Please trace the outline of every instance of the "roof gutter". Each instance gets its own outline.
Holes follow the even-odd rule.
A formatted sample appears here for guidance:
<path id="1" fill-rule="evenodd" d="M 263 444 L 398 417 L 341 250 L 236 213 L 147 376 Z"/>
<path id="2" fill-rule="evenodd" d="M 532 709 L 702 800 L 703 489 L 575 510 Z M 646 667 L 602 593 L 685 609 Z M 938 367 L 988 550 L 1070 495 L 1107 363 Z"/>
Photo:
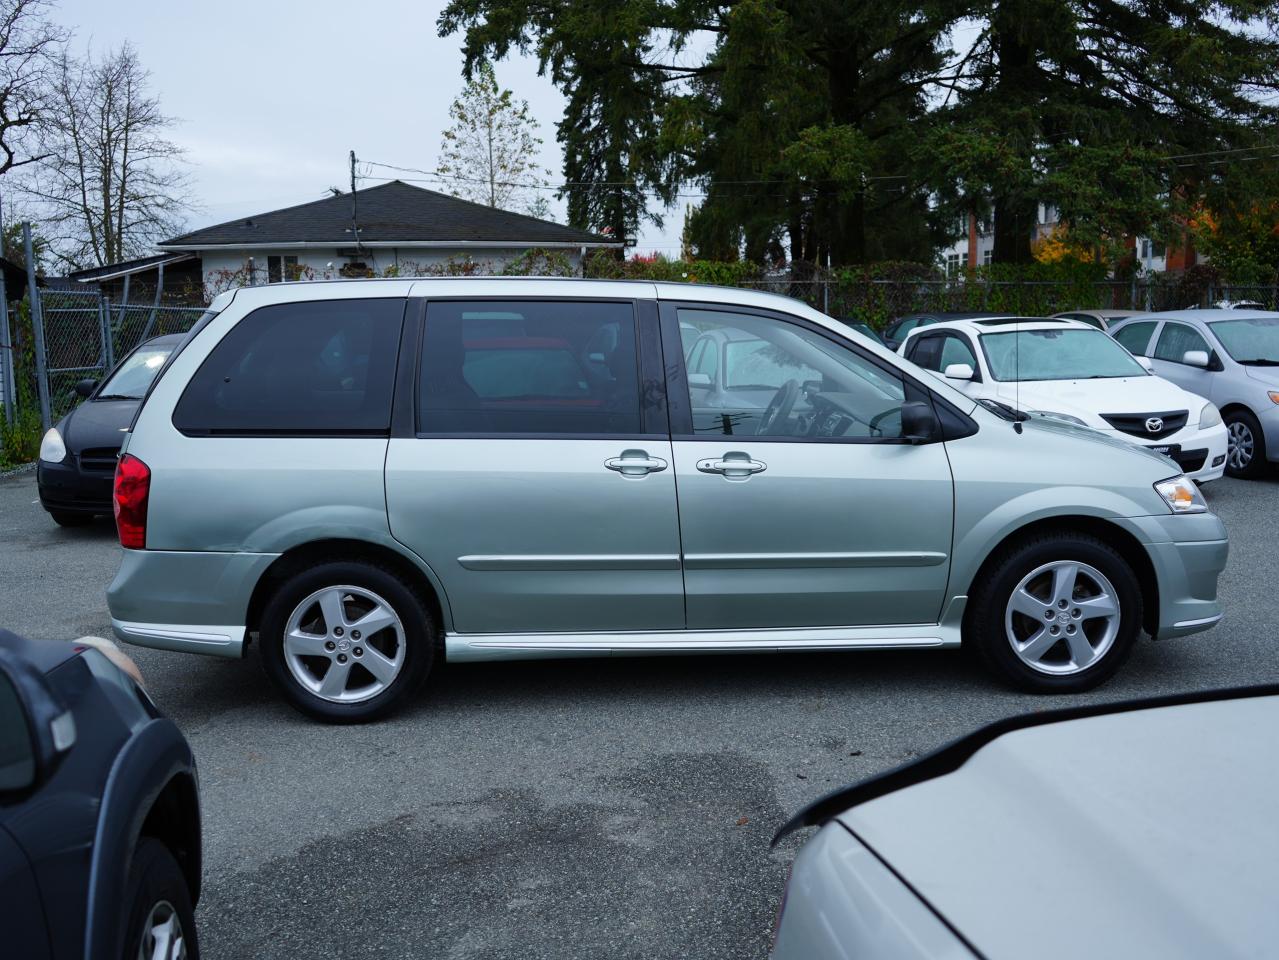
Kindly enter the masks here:
<path id="1" fill-rule="evenodd" d="M 544 242 L 456 241 L 370 241 L 360 240 L 360 246 L 364 248 L 385 249 L 512 249 L 556 249 L 613 248 L 625 246 L 621 241 L 550 241 Z M 216 250 L 285 249 L 333 249 L 352 246 L 350 237 L 339 240 L 327 241 L 264 242 L 241 243 L 223 242 L 157 244 L 159 249 L 167 252 Z"/>

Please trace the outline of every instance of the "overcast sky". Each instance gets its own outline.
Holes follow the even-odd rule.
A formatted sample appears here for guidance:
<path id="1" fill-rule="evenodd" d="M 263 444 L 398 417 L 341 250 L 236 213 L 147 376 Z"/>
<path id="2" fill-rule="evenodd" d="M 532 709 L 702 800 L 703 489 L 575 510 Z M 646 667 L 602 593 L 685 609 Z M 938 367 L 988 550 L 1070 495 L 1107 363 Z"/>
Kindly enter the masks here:
<path id="1" fill-rule="evenodd" d="M 222 0 L 208 4 L 158 4 L 152 0 L 61 0 L 53 18 L 76 32 L 75 49 L 116 47 L 128 39 L 151 74 L 165 112 L 178 119 L 171 136 L 188 151 L 196 199 L 203 209 L 191 216 L 190 228 L 318 199 L 330 185 L 349 186 L 348 151 L 354 149 L 358 159 L 431 170 L 437 163 L 441 133 L 448 124 L 447 108 L 462 87 L 460 41 L 436 36 L 435 20 L 443 3 L 402 0 L 354 3 L 349 0 Z M 535 60 L 512 57 L 496 65 L 498 81 L 528 101 L 541 126 L 545 165 L 554 181 L 562 179 L 561 154 L 553 131 L 564 101 L 548 80 L 537 75 Z M 682 212 L 672 211 L 663 232 L 649 227 L 641 234 L 639 248 L 677 256 Z M 564 221 L 564 205 L 549 194 L 557 220 Z"/>

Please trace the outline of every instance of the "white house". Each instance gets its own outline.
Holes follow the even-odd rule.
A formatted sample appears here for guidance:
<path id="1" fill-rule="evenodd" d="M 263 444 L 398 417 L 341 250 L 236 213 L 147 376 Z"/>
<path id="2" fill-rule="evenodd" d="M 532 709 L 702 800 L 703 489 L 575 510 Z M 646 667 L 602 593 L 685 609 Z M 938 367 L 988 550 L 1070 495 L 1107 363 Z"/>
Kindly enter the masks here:
<path id="1" fill-rule="evenodd" d="M 970 215 L 962 225 L 960 238 L 940 252 L 940 261 L 948 277 L 958 276 L 964 269 L 991 264 L 994 247 L 994 234 L 992 230 L 984 230 L 975 215 Z M 1148 238 L 1137 238 L 1133 252 L 1141 269 L 1148 273 L 1164 272 L 1168 268 L 1167 253 L 1163 245 L 1153 242 Z M 1038 203 L 1034 235 L 1036 239 L 1050 236 L 1060 221 L 1059 211 L 1053 204 Z"/>
<path id="2" fill-rule="evenodd" d="M 470 258 L 484 271 L 500 271 L 506 263 L 532 249 L 562 253 L 576 268 L 590 249 L 621 247 L 621 242 L 560 224 L 474 203 L 398 181 L 195 230 L 158 245 L 166 253 L 195 253 L 200 259 L 205 288 L 213 291 L 232 285 L 344 276 L 429 273 L 447 261 Z"/>

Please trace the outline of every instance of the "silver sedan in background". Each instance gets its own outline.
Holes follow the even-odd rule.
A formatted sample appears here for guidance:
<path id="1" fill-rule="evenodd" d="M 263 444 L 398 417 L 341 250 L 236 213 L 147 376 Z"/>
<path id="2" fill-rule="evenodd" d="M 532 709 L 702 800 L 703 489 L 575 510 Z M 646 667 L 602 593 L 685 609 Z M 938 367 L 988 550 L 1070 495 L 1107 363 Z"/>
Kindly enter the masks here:
<path id="1" fill-rule="evenodd" d="M 1150 358 L 1153 373 L 1217 404 L 1230 435 L 1226 471 L 1229 476 L 1252 479 L 1265 475 L 1267 461 L 1279 462 L 1279 312 L 1237 309 L 1194 309 L 1134 317 L 1111 326 L 1108 333 L 1136 356 Z"/>
<path id="2" fill-rule="evenodd" d="M 772 960 L 826 960 L 860 957 L 900 960 L 1134 958 L 1238 958 L 1273 956 L 1279 933 L 1274 891 L 1279 887 L 1279 836 L 1274 817 L 1279 761 L 1272 733 L 1279 721 L 1279 685 L 1057 711 L 1000 721 L 916 762 L 826 797 L 795 817 L 778 834 L 824 823 L 794 861 Z"/>

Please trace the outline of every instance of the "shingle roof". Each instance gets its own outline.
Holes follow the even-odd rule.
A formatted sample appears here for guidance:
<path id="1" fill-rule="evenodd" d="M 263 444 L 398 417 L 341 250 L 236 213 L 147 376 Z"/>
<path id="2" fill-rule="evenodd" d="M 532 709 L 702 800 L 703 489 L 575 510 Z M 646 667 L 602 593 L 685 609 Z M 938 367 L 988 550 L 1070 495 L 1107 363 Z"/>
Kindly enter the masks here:
<path id="1" fill-rule="evenodd" d="M 544 244 L 602 245 L 616 242 L 590 232 L 474 203 L 398 181 L 357 191 L 359 238 L 361 243 L 398 243 L 498 242 L 521 246 Z M 159 248 L 190 247 L 242 246 L 263 244 L 326 243 L 354 248 L 356 240 L 352 230 L 352 196 L 342 194 L 193 231 L 159 244 Z"/>

